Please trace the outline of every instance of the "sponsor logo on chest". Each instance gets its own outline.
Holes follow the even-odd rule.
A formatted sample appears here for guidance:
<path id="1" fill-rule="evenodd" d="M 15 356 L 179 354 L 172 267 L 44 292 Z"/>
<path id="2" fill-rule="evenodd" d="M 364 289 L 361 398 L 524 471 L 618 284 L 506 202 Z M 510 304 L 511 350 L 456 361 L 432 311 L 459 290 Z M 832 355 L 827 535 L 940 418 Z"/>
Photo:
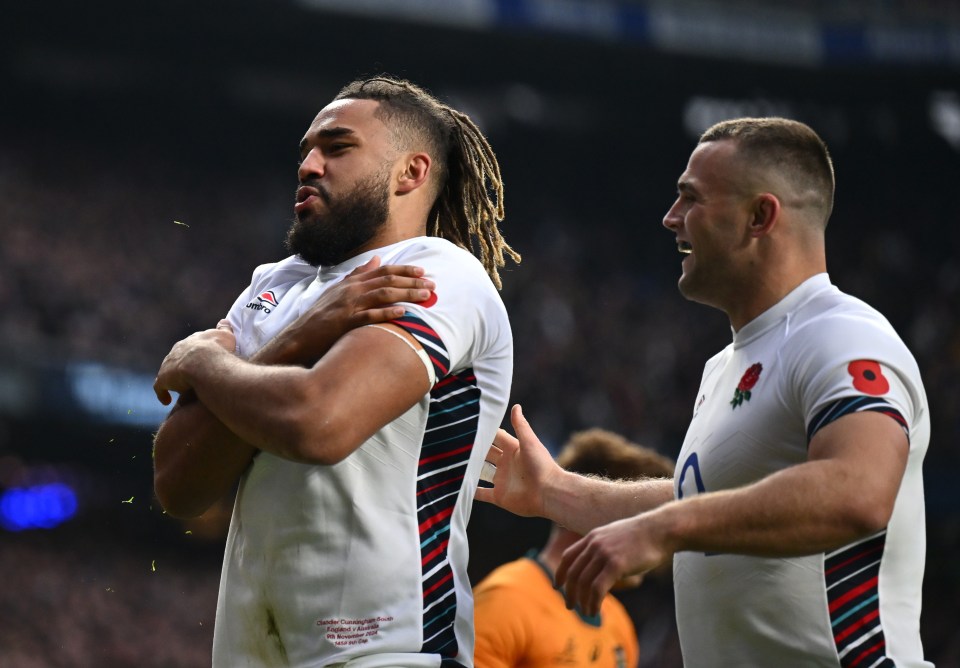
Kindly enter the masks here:
<path id="1" fill-rule="evenodd" d="M 270 314 L 277 305 L 279 300 L 273 290 L 268 290 L 263 292 L 253 301 L 249 302 L 245 307 L 256 311 L 261 311 L 265 314 Z"/>

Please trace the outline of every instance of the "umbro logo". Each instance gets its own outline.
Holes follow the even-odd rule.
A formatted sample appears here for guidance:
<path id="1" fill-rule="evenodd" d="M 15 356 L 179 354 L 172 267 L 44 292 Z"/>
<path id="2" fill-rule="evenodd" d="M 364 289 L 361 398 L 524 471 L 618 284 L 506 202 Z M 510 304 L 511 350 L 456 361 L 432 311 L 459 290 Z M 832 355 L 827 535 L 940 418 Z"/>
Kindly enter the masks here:
<path id="1" fill-rule="evenodd" d="M 278 305 L 278 300 L 275 294 L 271 289 L 262 293 L 257 297 L 258 301 L 268 307 L 274 307 Z"/>
<path id="2" fill-rule="evenodd" d="M 278 305 L 278 299 L 272 290 L 263 291 L 257 298 L 257 302 L 250 302 L 245 307 L 255 310 L 262 311 L 266 314 L 271 313 L 272 309 Z"/>

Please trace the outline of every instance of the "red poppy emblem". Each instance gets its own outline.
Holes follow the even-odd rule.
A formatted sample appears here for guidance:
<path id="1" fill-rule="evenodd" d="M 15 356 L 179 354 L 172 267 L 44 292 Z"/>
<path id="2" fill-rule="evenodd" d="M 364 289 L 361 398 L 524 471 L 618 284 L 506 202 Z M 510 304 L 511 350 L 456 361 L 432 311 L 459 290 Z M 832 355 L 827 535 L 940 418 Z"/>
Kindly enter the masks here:
<path id="1" fill-rule="evenodd" d="M 847 368 L 848 372 L 853 378 L 853 386 L 859 391 L 872 396 L 879 396 L 887 393 L 890 388 L 888 380 L 886 379 L 878 362 L 871 360 L 857 360 L 850 363 Z"/>
<path id="2" fill-rule="evenodd" d="M 739 382 L 734 394 L 734 396 L 730 403 L 734 409 L 745 401 L 749 401 L 751 397 L 751 390 L 758 381 L 763 368 L 760 363 L 756 363 L 749 367 Z"/>

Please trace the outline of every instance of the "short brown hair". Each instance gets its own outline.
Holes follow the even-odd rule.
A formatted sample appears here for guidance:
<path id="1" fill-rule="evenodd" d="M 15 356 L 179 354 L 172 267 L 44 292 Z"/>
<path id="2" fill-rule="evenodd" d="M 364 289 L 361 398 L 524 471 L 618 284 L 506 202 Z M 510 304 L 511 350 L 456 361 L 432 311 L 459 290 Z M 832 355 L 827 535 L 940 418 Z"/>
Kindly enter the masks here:
<path id="1" fill-rule="evenodd" d="M 629 441 L 621 435 L 599 428 L 592 428 L 587 430 L 574 433 L 561 450 L 557 458 L 558 464 L 566 470 L 583 475 L 595 476 L 613 480 L 633 480 L 646 477 L 663 478 L 672 478 L 675 465 L 673 461 L 654 450 Z"/>
<path id="2" fill-rule="evenodd" d="M 707 129 L 700 137 L 699 143 L 726 140 L 736 141 L 738 153 L 750 163 L 778 171 L 800 190 L 812 191 L 816 196 L 816 207 L 825 225 L 833 208 L 835 181 L 833 164 L 826 144 L 812 128 L 799 121 L 779 117 L 739 118 L 720 122 Z"/>

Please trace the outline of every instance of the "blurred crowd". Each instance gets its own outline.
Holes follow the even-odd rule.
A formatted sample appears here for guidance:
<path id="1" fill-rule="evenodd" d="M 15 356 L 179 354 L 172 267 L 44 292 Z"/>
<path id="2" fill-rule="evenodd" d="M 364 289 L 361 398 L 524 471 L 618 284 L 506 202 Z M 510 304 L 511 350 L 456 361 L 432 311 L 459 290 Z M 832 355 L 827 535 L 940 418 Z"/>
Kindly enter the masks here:
<path id="1" fill-rule="evenodd" d="M 118 148 L 82 142 L 37 150 L 38 137 L 0 137 L 0 301 L 0 349 L 7 358 L 47 365 L 89 359 L 152 373 L 175 340 L 213 324 L 226 312 L 258 264 L 280 259 L 293 193 L 293 165 L 272 175 L 234 167 L 185 165 L 166 159 L 132 162 L 116 159 Z M 672 193 L 657 194 L 641 228 L 635 219 L 598 198 L 581 209 L 547 205 L 512 189 L 504 234 L 525 260 L 504 273 L 504 297 L 515 329 L 516 361 L 513 394 L 549 446 L 556 447 L 574 430 L 600 425 L 675 457 L 691 411 L 704 361 L 729 341 L 729 326 L 720 313 L 684 301 L 674 289 L 680 263 L 671 236 L 657 225 Z M 959 665 L 960 571 L 951 557 L 960 546 L 960 503 L 951 485 L 960 465 L 960 257 L 958 200 L 907 169 L 867 169 L 890 158 L 866 155 L 863 169 L 852 167 L 854 155 L 841 167 L 835 220 L 828 234 L 830 268 L 835 284 L 883 310 L 914 351 L 921 366 L 931 406 L 933 437 L 927 463 L 930 549 L 924 621 L 928 654 L 943 665 Z M 171 557 L 173 567 L 152 571 L 150 555 L 118 535 L 54 533 L 40 537 L 0 535 L 0 569 L 8 582 L 1 592 L 0 664 L 22 667 L 91 665 L 83 658 L 102 657 L 99 666 L 206 666 L 219 564 L 193 565 L 189 550 Z M 678 665 L 669 641 L 672 604 L 667 586 L 636 605 L 637 617 L 652 620 L 641 633 L 664 644 L 662 653 L 646 652 L 646 665 Z M 500 538 L 518 543 L 512 557 L 527 548 L 519 531 Z"/>
<path id="2" fill-rule="evenodd" d="M 105 540 L 102 535 L 81 535 L 66 529 L 61 532 L 0 536 L 0 567 L 5 583 L 0 589 L 0 665 L 12 668 L 74 668 L 85 666 L 111 668 L 200 668 L 210 665 L 210 651 L 218 582 L 215 563 L 208 557 L 199 564 L 196 557 L 156 552 L 125 541 Z"/>

